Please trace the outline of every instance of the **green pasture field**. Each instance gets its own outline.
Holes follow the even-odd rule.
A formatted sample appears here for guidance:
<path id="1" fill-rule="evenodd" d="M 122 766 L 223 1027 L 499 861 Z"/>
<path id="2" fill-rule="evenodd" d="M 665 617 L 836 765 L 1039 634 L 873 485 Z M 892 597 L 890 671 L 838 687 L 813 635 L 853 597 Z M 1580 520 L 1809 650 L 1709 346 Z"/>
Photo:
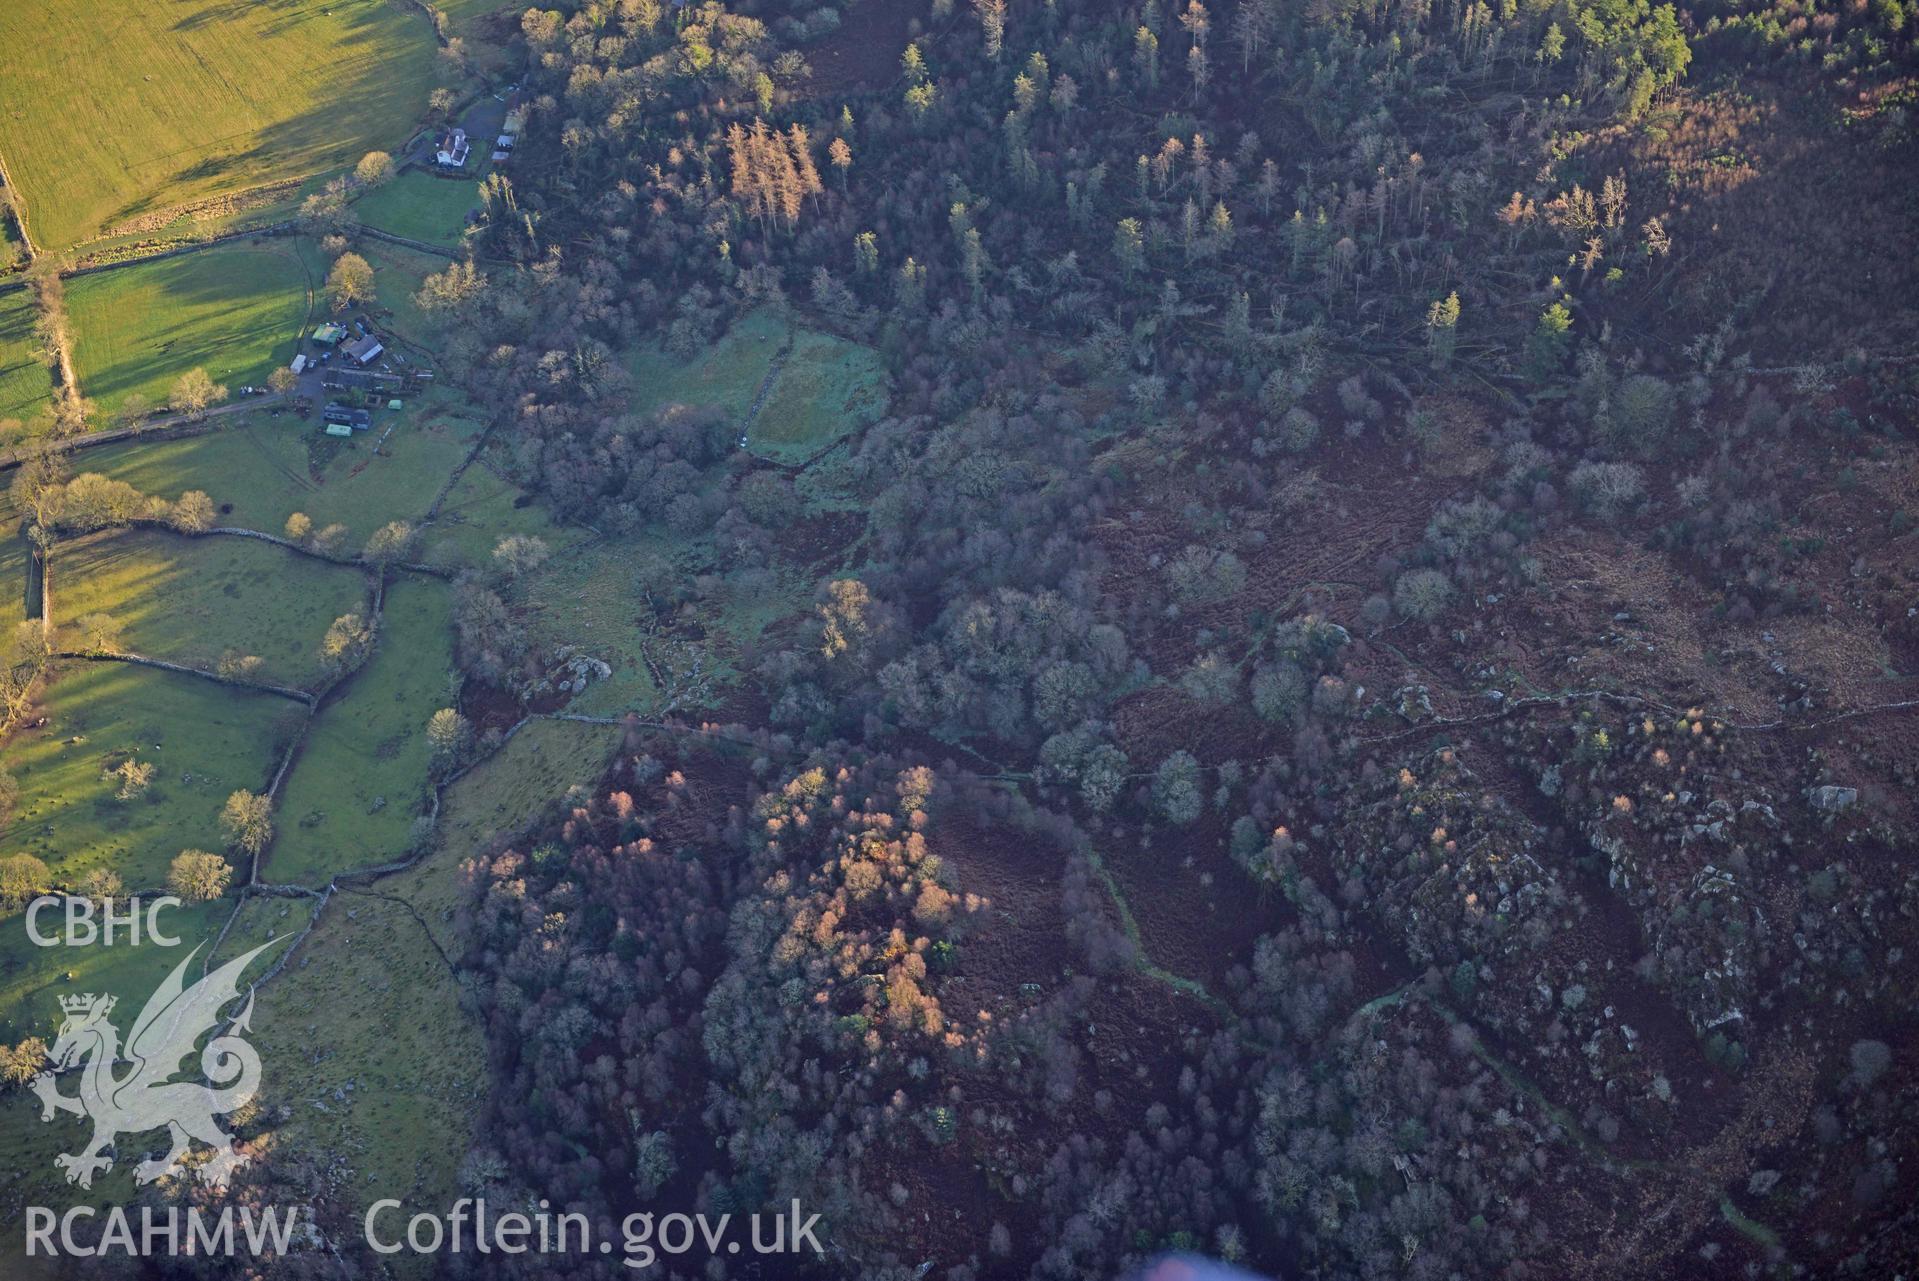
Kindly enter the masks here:
<path id="1" fill-rule="evenodd" d="M 516 603 L 524 607 L 531 636 L 539 646 L 574 645 L 611 666 L 611 677 L 594 683 L 568 705 L 571 711 L 586 714 L 614 714 L 655 705 L 656 693 L 641 655 L 641 635 L 636 622 L 646 607 L 635 587 L 635 573 L 643 556 L 661 556 L 676 563 L 682 559 L 665 540 L 642 535 L 588 547 L 554 559 L 515 590 Z"/>
<path id="2" fill-rule="evenodd" d="M 26 260 L 26 245 L 20 238 L 13 219 L 5 214 L 0 212 L 0 271 L 10 270 Z"/>
<path id="3" fill-rule="evenodd" d="M 442 11 L 453 25 L 456 34 L 460 34 L 474 21 L 497 11 L 499 7 L 493 0 L 444 0 L 434 6 Z"/>
<path id="4" fill-rule="evenodd" d="M 484 1048 L 460 1010 L 455 985 L 433 945 L 453 948 L 452 917 L 460 892 L 458 867 L 500 832 L 516 829 L 563 796 L 570 784 L 593 782 L 621 734 L 615 728 L 537 721 L 446 791 L 436 852 L 414 868 L 381 881 L 372 894 L 338 893 L 293 962 L 261 995 L 256 1024 L 265 1075 L 262 1098 L 292 1110 L 281 1137 L 302 1150 L 340 1154 L 357 1171 L 353 1192 L 362 1204 L 386 1196 L 427 1198 L 427 1203 L 448 1204 L 483 1082 Z M 306 904 L 263 898 L 247 903 L 222 952 L 231 956 L 280 933 L 297 932 L 308 918 Z M 402 905 L 377 895 L 410 901 L 419 917 Z"/>
<path id="5" fill-rule="evenodd" d="M 208 680 L 121 663 L 72 661 L 61 665 L 43 697 L 44 727 L 17 729 L 5 746 L 6 766 L 20 784 L 20 804 L 11 822 L 0 830 L 0 849 L 42 858 L 60 884 L 75 885 L 90 868 L 106 867 L 120 874 L 129 890 L 161 885 L 171 859 L 186 847 L 220 851 L 219 810 L 232 790 L 264 788 L 303 709 L 289 699 L 237 691 Z M 127 802 L 115 799 L 119 784 L 104 773 L 129 757 L 157 767 L 147 791 Z"/>
<path id="6" fill-rule="evenodd" d="M 301 256 L 287 244 L 227 245 L 85 275 L 68 282 L 67 307 L 75 334 L 74 361 L 82 391 L 104 410 L 112 413 L 136 394 L 156 408 L 164 405 L 175 382 L 196 366 L 237 395 L 240 385 L 262 385 L 273 369 L 290 361 L 308 313 L 309 276 Z"/>
<path id="7" fill-rule="evenodd" d="M 339 1163 L 352 1174 L 339 1195 L 356 1212 L 384 1197 L 444 1208 L 457 1197 L 457 1168 L 466 1154 L 485 1093 L 486 1053 L 479 1030 L 462 1011 L 454 975 L 405 905 L 375 896 L 344 891 L 334 896 L 289 966 L 258 995 L 252 1039 L 262 1059 L 261 1102 L 291 1112 L 274 1137 L 281 1149 Z"/>
<path id="8" fill-rule="evenodd" d="M 0 118 L 6 121 L 5 159 L 23 200 L 28 231 L 38 245 L 58 252 L 106 234 L 156 230 L 187 212 L 212 218 L 252 203 L 269 203 L 303 178 L 352 165 L 366 150 L 396 148 L 419 117 L 439 69 L 436 45 L 425 15 L 389 0 L 278 0 L 270 4 L 222 4 L 207 0 L 35 0 L 0 6 Z"/>
<path id="9" fill-rule="evenodd" d="M 318 648 L 329 624 L 340 615 L 366 609 L 366 576 L 248 538 L 188 538 L 156 531 L 124 530 L 101 533 L 56 547 L 53 559 L 53 600 L 56 624 L 67 629 L 89 614 L 102 613 L 122 625 L 117 644 L 126 651 L 212 670 L 228 649 L 264 660 L 256 679 L 304 688 L 316 687 L 324 674 Z"/>
<path id="10" fill-rule="evenodd" d="M 414 868 L 381 881 L 375 890 L 412 905 L 348 891 L 336 895 L 295 963 L 262 995 L 258 1039 L 267 1076 L 264 1096 L 293 1110 L 284 1134 L 303 1149 L 340 1153 L 357 1171 L 355 1193 L 363 1204 L 385 1196 L 449 1205 L 484 1083 L 484 1045 L 459 1006 L 457 988 L 433 944 L 453 948 L 452 917 L 460 896 L 459 865 L 500 833 L 517 828 L 560 799 L 572 783 L 592 783 L 621 736 L 615 728 L 537 721 L 446 791 L 436 852 Z M 274 1074 L 281 1063 L 297 1066 L 282 1083 Z"/>
<path id="11" fill-rule="evenodd" d="M 231 897 L 163 912 L 158 923 L 181 943 L 176 947 L 132 945 L 38 948 L 29 941 L 19 916 L 8 918 L 0 932 L 0 1039 L 11 1045 L 29 1035 L 39 1035 L 51 1046 L 61 1019 L 58 997 L 78 993 L 109 993 L 119 1000 L 112 1019 L 124 1033 L 154 990 L 196 945 L 209 947 L 236 904 Z M 69 1185 L 54 1156 L 79 1151 L 92 1131 L 86 1119 L 63 1115 L 43 1123 L 39 1103 L 22 1089 L 0 1095 L 0 1166 L 10 1174 L 0 1192 L 0 1249 L 8 1252 L 8 1277 L 55 1276 L 23 1266 L 20 1209 L 29 1204 L 62 1209 L 71 1205 L 131 1204 L 135 1199 L 134 1166 L 164 1142 L 164 1133 L 121 1136 L 115 1166 L 96 1177 L 91 1190 Z M 270 953 L 257 961 L 253 972 L 262 973 L 271 962 Z M 51 914 L 41 918 L 44 931 L 58 928 Z M 187 974 L 198 978 L 200 960 L 196 957 Z M 69 1076 L 60 1088 L 70 1096 L 75 1092 Z"/>
<path id="12" fill-rule="evenodd" d="M 440 407 L 451 394 L 440 389 L 396 414 L 383 409 L 375 412 L 373 429 L 344 442 L 323 436 L 311 423 L 255 412 L 222 423 L 211 433 L 179 439 L 110 446 L 81 455 L 78 468 L 123 480 L 146 493 L 175 497 L 185 489 L 204 489 L 217 505 L 232 504 L 232 510 L 217 517 L 222 525 L 279 534 L 293 512 L 308 514 L 316 530 L 337 522 L 348 527 L 340 548 L 356 552 L 376 529 L 393 520 L 420 521 L 435 495 L 470 448 L 478 426 Z M 400 424 L 377 455 L 373 443 L 395 417 Z"/>
<path id="13" fill-rule="evenodd" d="M 232 918 L 218 949 L 212 952 L 210 965 L 217 967 L 257 947 L 282 938 L 288 945 L 309 923 L 318 905 L 318 898 L 291 898 L 274 895 L 257 895 L 243 898 L 236 903 L 231 898 L 225 901 Z M 281 949 L 276 947 L 263 953 L 260 971 L 263 975 L 281 955 Z"/>
<path id="14" fill-rule="evenodd" d="M 433 946 L 457 948 L 453 922 L 462 891 L 460 864 L 560 801 L 573 784 L 591 785 L 622 738 L 617 728 L 540 720 L 528 725 L 498 752 L 446 789 L 434 853 L 411 869 L 381 881 L 374 889 L 412 906 L 354 893 L 337 894 L 308 944 L 314 963 L 291 968 L 261 1006 L 262 1018 L 305 1039 L 291 1054 L 304 1055 L 305 1072 L 329 1091 L 353 1080 L 357 1088 L 344 1107 L 329 1093 L 326 1113 L 278 1096 L 295 1109 L 288 1135 L 348 1155 L 367 1178 L 366 1202 L 385 1195 L 405 1198 L 415 1186 L 425 1186 L 427 1203 L 448 1204 L 457 1193 L 451 1186 L 483 1085 L 484 1046 L 459 1007 L 457 991 Z M 269 1065 L 282 1057 L 276 1042 L 261 1044 Z M 389 1090 L 361 1095 L 366 1083 L 384 1079 Z M 377 1022 L 359 1016 L 362 1010 L 377 1011 Z"/>
<path id="15" fill-rule="evenodd" d="M 52 389 L 50 370 L 34 351 L 33 327 L 36 317 L 33 294 L 28 288 L 0 290 L 0 418 L 29 421 L 49 407 Z"/>
<path id="16" fill-rule="evenodd" d="M 305 456 L 309 481 L 317 467 L 318 483 L 303 496 L 289 494 L 318 529 L 332 523 L 344 524 L 349 532 L 342 546 L 357 551 L 372 532 L 392 520 L 422 521 L 435 497 L 471 449 L 481 425 L 463 416 L 465 402 L 450 389 L 439 388 L 406 402 L 403 410 L 374 409 L 371 429 L 343 442 L 284 419 L 257 419 L 253 431 L 261 437 L 282 433 L 271 442 L 284 452 Z M 388 424 L 397 424 L 391 435 L 385 435 Z"/>
<path id="17" fill-rule="evenodd" d="M 233 511 L 222 514 L 218 523 L 254 527 L 278 506 L 279 494 L 263 499 L 260 493 L 293 485 L 304 494 L 309 483 L 302 466 L 293 477 L 288 474 L 297 458 L 303 465 L 305 452 L 300 428 L 254 411 L 222 420 L 204 434 L 162 439 L 144 439 L 101 446 L 71 455 L 71 465 L 76 472 L 93 472 L 123 481 L 148 494 L 172 498 L 191 488 L 206 491 L 216 504 L 232 503 Z M 299 450 L 276 447 L 281 441 L 300 443 Z"/>
<path id="18" fill-rule="evenodd" d="M 881 355 L 871 348 L 816 331 L 802 330 L 796 335 L 793 346 L 749 432 L 748 446 L 753 452 L 782 463 L 801 463 L 829 444 L 882 416 L 888 400 L 888 381 Z"/>
<path id="19" fill-rule="evenodd" d="M 508 44 L 519 34 L 520 9 L 501 6 L 497 0 L 436 0 L 434 7 L 445 15 L 447 34 L 462 41 L 467 67 L 497 83 L 505 83 L 519 72 L 518 58 Z"/>
<path id="20" fill-rule="evenodd" d="M 478 181 L 471 178 L 443 178 L 412 168 L 355 201 L 354 210 L 364 225 L 414 240 L 453 248 L 460 245 L 467 215 L 479 204 Z"/>
<path id="21" fill-rule="evenodd" d="M 10 1045 L 29 1035 L 39 1035 L 51 1044 L 61 1018 L 57 997 L 79 993 L 107 993 L 116 996 L 126 1020 L 115 1019 L 124 1029 L 160 982 L 197 945 L 210 944 L 237 903 L 230 895 L 207 903 L 183 905 L 160 912 L 158 926 L 181 941 L 176 949 L 152 945 L 146 938 L 144 916 L 140 946 L 127 945 L 122 934 L 112 947 L 98 945 L 42 948 L 29 941 L 23 915 L 17 913 L 1 922 L 0 935 L 0 1040 Z M 40 916 L 42 933 L 60 933 L 62 914 L 52 908 Z M 197 960 L 190 972 L 198 974 Z"/>
<path id="22" fill-rule="evenodd" d="M 536 643 L 543 646 L 572 645 L 611 665 L 612 676 L 595 682 L 570 702 L 567 710 L 585 714 L 608 715 L 657 709 L 660 698 L 644 660 L 646 605 L 635 584 L 642 567 L 662 561 L 683 577 L 706 570 L 703 548 L 652 531 L 580 547 L 554 559 L 514 591 Z M 741 673 L 740 656 L 775 621 L 809 606 L 814 583 L 809 576 L 782 568 L 748 580 L 711 576 L 708 590 L 687 608 L 705 633 L 697 645 L 714 680 L 713 694 Z M 669 623 L 658 630 L 671 634 Z"/>
<path id="23" fill-rule="evenodd" d="M 444 793 L 434 852 L 415 866 L 380 882 L 378 889 L 410 901 L 444 948 L 456 947 L 451 924 L 462 895 L 459 866 L 561 803 L 570 787 L 594 785 L 624 733 L 615 727 L 549 720 L 529 722 L 500 749 L 453 783 Z"/>
<path id="24" fill-rule="evenodd" d="M 93 239 L 69 252 L 71 266 L 86 268 L 126 265 L 173 251 L 202 249 L 213 242 L 253 231 L 264 236 L 266 227 L 295 218 L 303 200 L 324 190 L 336 171 L 295 182 L 279 183 L 232 199 L 218 197 L 127 224 L 115 233 Z"/>
<path id="25" fill-rule="evenodd" d="M 255 413 L 224 420 L 210 433 L 184 438 L 116 444 L 75 456 L 76 469 L 122 480 L 145 493 L 171 497 L 193 488 L 207 492 L 216 505 L 233 507 L 216 518 L 223 525 L 280 533 L 288 514 L 303 507 L 319 487 L 308 477 L 306 431 L 287 418 L 276 419 Z"/>
<path id="26" fill-rule="evenodd" d="M 28 571 L 27 545 L 18 537 L 19 523 L 18 514 L 8 493 L 0 488 L 0 635 L 10 636 L 15 628 L 26 619 L 26 582 Z"/>
<path id="27" fill-rule="evenodd" d="M 436 351 L 442 346 L 451 322 L 445 315 L 424 312 L 413 300 L 427 276 L 444 271 L 452 260 L 368 237 L 362 239 L 355 249 L 374 269 L 376 296 L 375 313 L 385 312 L 387 326 L 399 336 L 430 351 Z"/>
<path id="28" fill-rule="evenodd" d="M 556 553 L 589 537 L 584 529 L 556 524 L 539 501 L 518 505 L 525 492 L 477 460 L 460 477 L 441 506 L 437 520 L 423 535 L 420 557 L 426 563 L 491 570 L 493 550 L 502 538 L 512 535 L 538 536 Z"/>
<path id="29" fill-rule="evenodd" d="M 787 336 L 788 324 L 770 308 L 761 308 L 737 320 L 727 333 L 690 360 L 676 356 L 651 343 L 628 355 L 627 367 L 632 376 L 632 403 L 636 411 L 646 413 L 674 403 L 719 407 L 735 420 L 744 419 L 774 358 Z"/>
<path id="30" fill-rule="evenodd" d="M 263 879 L 280 884 L 324 885 L 336 873 L 399 859 L 409 847 L 414 819 L 426 808 L 429 752 L 425 732 L 431 714 L 451 703 L 452 639 L 450 592 L 439 582 L 407 580 L 388 583 L 377 649 L 338 698 L 323 707 L 286 781 L 277 806 L 276 835 L 266 857 Z"/>
<path id="31" fill-rule="evenodd" d="M 725 335 L 689 361 L 650 345 L 628 355 L 627 367 L 633 379 L 632 406 L 643 414 L 674 403 L 718 407 L 735 422 L 744 422 L 779 351 L 790 338 L 791 346 L 749 431 L 748 446 L 755 454 L 783 463 L 797 463 L 884 413 L 889 384 L 881 356 L 873 349 L 816 330 L 793 328 L 770 308 L 761 308 L 739 319 Z"/>

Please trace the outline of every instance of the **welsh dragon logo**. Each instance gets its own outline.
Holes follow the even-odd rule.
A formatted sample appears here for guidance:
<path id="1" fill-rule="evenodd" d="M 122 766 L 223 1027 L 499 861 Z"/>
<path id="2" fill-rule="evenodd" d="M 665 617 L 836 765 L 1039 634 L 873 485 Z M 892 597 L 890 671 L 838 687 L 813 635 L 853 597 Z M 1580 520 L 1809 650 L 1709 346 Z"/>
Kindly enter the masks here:
<path id="1" fill-rule="evenodd" d="M 172 1080 L 201 1037 L 220 1021 L 220 1010 L 238 997 L 238 979 L 248 965 L 277 938 L 228 963 L 186 988 L 182 977 L 199 948 L 190 953 L 150 997 L 134 1023 L 124 1048 L 109 1017 L 117 998 L 90 994 L 61 997 L 64 1020 L 49 1055 L 53 1067 L 32 1079 L 31 1088 L 41 1101 L 43 1122 L 62 1112 L 91 1118 L 95 1128 L 91 1140 L 80 1152 L 54 1158 L 69 1182 L 90 1188 L 94 1175 L 110 1168 L 115 1158 L 102 1154 L 120 1136 L 167 1128 L 171 1143 L 166 1154 L 137 1165 L 134 1178 L 141 1184 L 182 1173 L 193 1139 L 215 1150 L 197 1172 L 204 1183 L 223 1188 L 232 1172 L 247 1162 L 213 1118 L 239 1109 L 258 1092 L 261 1065 L 257 1052 L 238 1034 L 249 1031 L 253 1002 L 250 990 L 244 1010 L 200 1054 L 200 1069 L 211 1085 Z M 55 1073 L 81 1066 L 78 1097 L 58 1093 Z"/>

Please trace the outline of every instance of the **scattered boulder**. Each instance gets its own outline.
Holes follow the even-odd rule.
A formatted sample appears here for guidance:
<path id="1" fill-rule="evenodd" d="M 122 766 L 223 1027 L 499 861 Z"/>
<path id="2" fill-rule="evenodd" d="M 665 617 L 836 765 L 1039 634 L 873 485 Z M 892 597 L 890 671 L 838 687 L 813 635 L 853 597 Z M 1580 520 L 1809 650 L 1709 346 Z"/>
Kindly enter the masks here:
<path id="1" fill-rule="evenodd" d="M 1859 791 L 1855 788 L 1828 784 L 1810 789 L 1807 797 L 1813 808 L 1828 814 L 1841 814 L 1853 808 L 1857 802 Z"/>

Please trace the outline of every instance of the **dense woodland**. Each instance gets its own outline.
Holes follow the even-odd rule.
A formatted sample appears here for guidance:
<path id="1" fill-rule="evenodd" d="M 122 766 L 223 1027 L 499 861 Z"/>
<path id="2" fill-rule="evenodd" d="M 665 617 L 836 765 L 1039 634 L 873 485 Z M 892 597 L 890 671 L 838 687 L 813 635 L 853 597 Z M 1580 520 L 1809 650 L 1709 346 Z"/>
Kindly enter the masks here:
<path id="1" fill-rule="evenodd" d="M 799 1199 L 825 1216 L 832 1248 L 804 1276 L 1106 1278 L 1166 1250 L 1196 1250 L 1268 1275 L 1345 1277 L 1890 1276 L 1918 1261 L 1915 770 L 1913 500 L 1916 12 L 1904 1 L 1759 3 L 948 0 L 834 6 L 600 1 L 523 14 L 524 162 L 490 181 L 470 260 L 432 278 L 419 303 L 460 317 L 448 363 L 474 398 L 504 418 L 512 475 L 560 518 L 610 536 L 659 529 L 700 550 L 705 573 L 636 563 L 632 598 L 665 635 L 695 639 L 713 582 L 764 582 L 815 515 L 802 471 L 754 462 L 712 410 L 636 413 L 621 353 L 648 342 L 689 355 L 760 305 L 878 347 L 894 380 L 890 408 L 832 460 L 859 513 L 817 574 L 817 602 L 740 656 L 740 686 L 672 711 L 716 735 L 633 729 L 609 775 L 469 867 L 456 964 L 491 1051 L 492 1103 L 461 1177 L 469 1193 L 584 1207 L 610 1231 L 636 1207 L 743 1212 Z M 461 583 L 458 632 L 469 689 L 544 698 L 547 665 L 500 581 Z M 1855 680 L 1771 646 L 1826 628 L 1869 639 L 1882 672 Z M 625 1276 L 617 1259 L 440 1260 L 448 1276 Z M 685 1278 L 789 1274 L 720 1259 L 678 1264 Z M 1661 587 L 1642 618 L 1628 582 Z M 318 1188 L 290 1158 L 271 1177 Z"/>

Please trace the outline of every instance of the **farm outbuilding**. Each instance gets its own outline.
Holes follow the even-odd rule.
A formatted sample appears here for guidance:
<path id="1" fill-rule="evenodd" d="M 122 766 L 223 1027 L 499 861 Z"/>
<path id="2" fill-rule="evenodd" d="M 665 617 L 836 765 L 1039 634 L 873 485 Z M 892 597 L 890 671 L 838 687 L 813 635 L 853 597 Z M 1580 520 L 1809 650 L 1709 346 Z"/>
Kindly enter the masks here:
<path id="1" fill-rule="evenodd" d="M 397 375 L 371 370 L 361 370 L 341 368 L 328 368 L 323 376 L 323 384 L 329 388 L 349 390 L 367 394 L 387 394 L 403 385 L 404 380 Z"/>
<path id="2" fill-rule="evenodd" d="M 323 420 L 330 426 L 344 426 L 350 431 L 354 429 L 367 429 L 371 423 L 371 416 L 368 411 L 336 402 L 328 402 L 323 410 Z"/>
<path id="3" fill-rule="evenodd" d="M 345 344 L 341 349 L 347 357 L 363 367 L 370 364 L 381 356 L 385 349 L 377 337 L 369 334 Z"/>
<path id="4" fill-rule="evenodd" d="M 321 325 L 314 330 L 312 337 L 315 342 L 328 347 L 337 345 L 347 337 L 348 332 L 344 325 L 332 322 L 328 322 Z"/>

